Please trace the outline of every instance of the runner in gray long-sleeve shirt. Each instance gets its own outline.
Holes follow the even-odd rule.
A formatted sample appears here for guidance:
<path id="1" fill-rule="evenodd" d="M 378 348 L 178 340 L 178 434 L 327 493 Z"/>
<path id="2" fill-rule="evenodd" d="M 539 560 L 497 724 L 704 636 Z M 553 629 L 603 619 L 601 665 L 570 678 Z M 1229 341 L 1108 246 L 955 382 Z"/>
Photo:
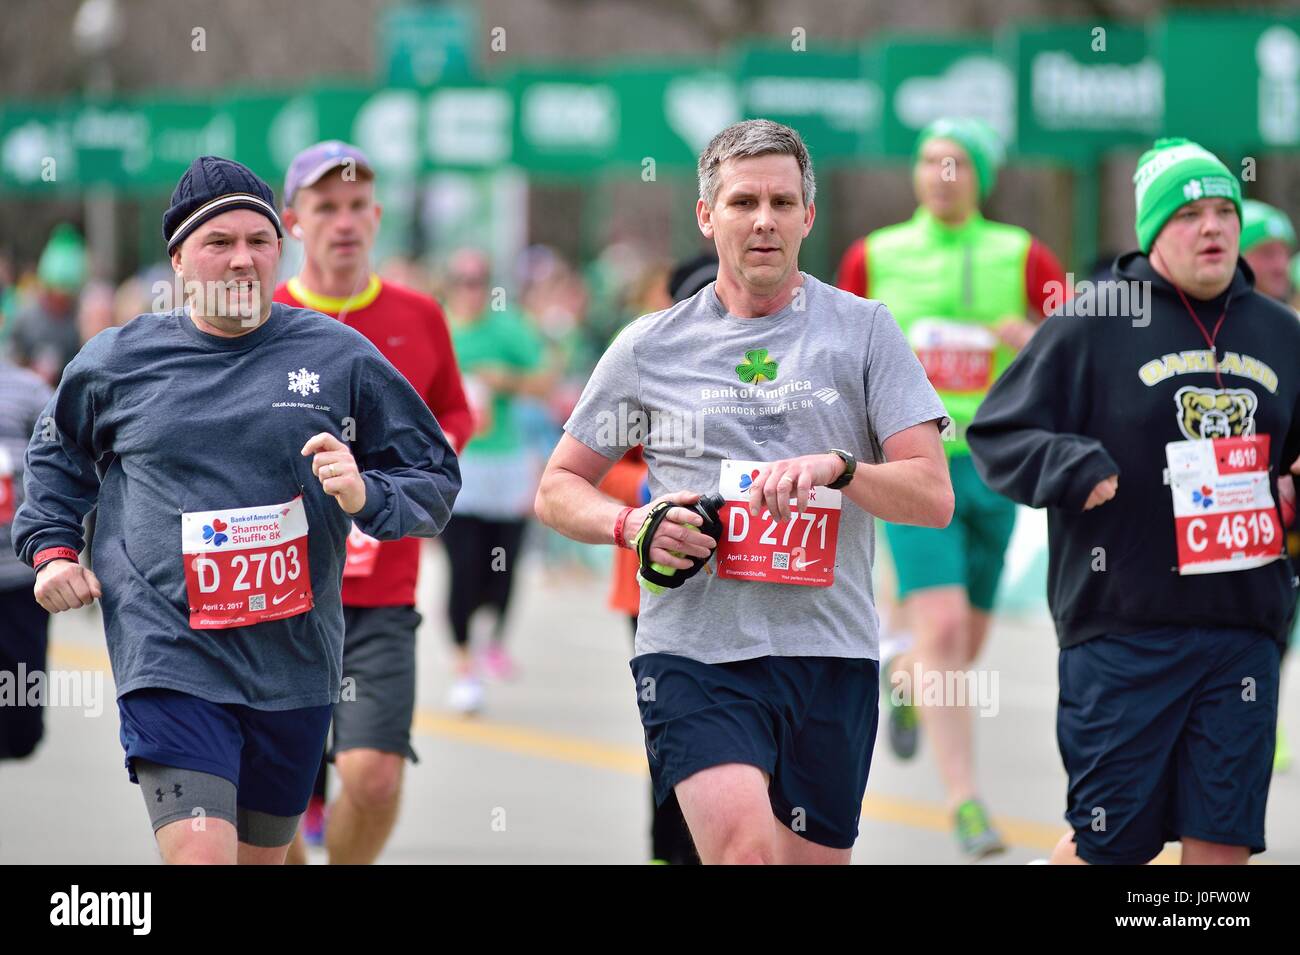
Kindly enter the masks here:
<path id="1" fill-rule="evenodd" d="M 129 770 L 141 783 L 166 861 L 281 861 L 313 784 L 332 704 L 340 695 L 343 618 L 339 591 L 350 524 L 379 540 L 438 534 L 460 486 L 454 453 L 421 397 L 363 336 L 327 316 L 270 302 L 281 235 L 269 187 L 240 164 L 202 156 L 181 179 L 163 224 L 174 266 L 186 281 L 187 307 L 143 316 L 93 338 L 69 366 L 27 449 L 24 503 L 13 524 L 15 550 L 38 569 L 36 597 L 53 612 L 101 597 Z M 98 502 L 93 574 L 77 563 L 82 516 Z M 210 822 L 203 832 L 184 824 L 198 806 Z"/>

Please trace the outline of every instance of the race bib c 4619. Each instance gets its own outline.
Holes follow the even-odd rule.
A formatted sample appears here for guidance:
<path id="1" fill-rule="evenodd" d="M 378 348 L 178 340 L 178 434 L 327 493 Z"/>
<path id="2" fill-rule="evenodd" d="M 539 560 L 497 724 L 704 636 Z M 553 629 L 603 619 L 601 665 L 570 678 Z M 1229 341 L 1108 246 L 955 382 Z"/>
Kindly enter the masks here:
<path id="1" fill-rule="evenodd" d="M 314 606 L 308 559 L 308 527 L 301 495 L 284 504 L 186 513 L 182 514 L 182 548 L 191 627 L 195 629 L 224 629 L 291 617 L 308 611 Z"/>
<path id="2" fill-rule="evenodd" d="M 840 491 L 818 486 L 810 489 L 808 509 L 779 524 L 765 507 L 756 519 L 748 512 L 749 492 L 753 481 L 764 466 L 762 462 L 723 460 L 721 465 L 720 492 L 726 502 L 720 513 L 723 533 L 716 550 L 716 565 L 719 578 L 822 587 L 833 585 L 842 495 Z"/>
<path id="3" fill-rule="evenodd" d="M 909 343 L 920 361 L 929 380 L 936 390 L 952 392 L 983 392 L 991 385 L 997 337 L 986 327 L 930 318 L 925 318 L 912 323 L 908 332 Z"/>
<path id="4" fill-rule="evenodd" d="M 1269 482 L 1269 435 L 1169 442 L 1166 449 L 1177 538 L 1178 571 L 1182 575 L 1228 572 L 1256 568 L 1282 557 L 1282 533 Z"/>

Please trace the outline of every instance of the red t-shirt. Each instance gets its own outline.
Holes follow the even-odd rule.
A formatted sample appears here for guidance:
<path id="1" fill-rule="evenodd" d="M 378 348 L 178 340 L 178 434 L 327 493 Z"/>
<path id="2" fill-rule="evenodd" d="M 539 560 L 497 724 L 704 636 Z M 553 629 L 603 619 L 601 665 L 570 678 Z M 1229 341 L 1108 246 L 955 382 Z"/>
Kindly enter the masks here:
<path id="1" fill-rule="evenodd" d="M 295 278 L 281 284 L 274 293 L 274 301 L 293 306 L 310 308 L 339 319 L 369 339 L 421 395 L 458 454 L 472 434 L 471 415 L 444 315 L 435 299 L 372 275 L 368 288 L 347 300 L 310 294 Z M 341 602 L 346 606 L 365 607 L 414 605 L 420 553 L 419 538 L 408 538 L 381 543 L 372 573 L 364 577 L 344 577 Z"/>
<path id="2" fill-rule="evenodd" d="M 1031 238 L 1025 265 L 1025 289 L 1028 303 L 1040 320 L 1044 315 L 1044 308 L 1051 294 L 1048 290 L 1053 282 L 1058 289 L 1065 287 L 1066 275 L 1059 261 L 1049 248 L 1035 238 Z M 841 259 L 835 284 L 840 288 L 868 298 L 869 280 L 867 269 L 867 239 L 859 239 L 851 244 Z"/>

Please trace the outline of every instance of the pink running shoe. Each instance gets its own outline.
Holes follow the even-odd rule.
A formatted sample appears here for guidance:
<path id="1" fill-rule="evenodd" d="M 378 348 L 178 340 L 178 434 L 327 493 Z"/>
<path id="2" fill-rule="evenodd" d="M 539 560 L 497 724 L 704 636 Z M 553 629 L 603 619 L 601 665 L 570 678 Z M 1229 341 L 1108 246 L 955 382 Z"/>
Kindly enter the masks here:
<path id="1" fill-rule="evenodd" d="M 492 678 L 497 680 L 506 681 L 513 679 L 517 674 L 517 667 L 501 643 L 493 642 L 483 653 L 481 658 L 483 667 L 487 674 Z"/>

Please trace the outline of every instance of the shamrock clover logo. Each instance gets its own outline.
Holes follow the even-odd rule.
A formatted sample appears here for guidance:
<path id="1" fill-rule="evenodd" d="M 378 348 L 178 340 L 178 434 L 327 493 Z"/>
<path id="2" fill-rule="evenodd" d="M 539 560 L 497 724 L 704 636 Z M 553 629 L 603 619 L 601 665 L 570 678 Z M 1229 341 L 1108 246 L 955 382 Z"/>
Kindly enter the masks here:
<path id="1" fill-rule="evenodd" d="M 227 523 L 218 518 L 213 520 L 212 525 L 203 525 L 203 538 L 205 543 L 210 543 L 218 547 L 227 542 L 228 538 L 226 534 L 222 533 L 228 527 Z"/>
<path id="2" fill-rule="evenodd" d="M 1192 495 L 1193 504 L 1200 504 L 1206 508 L 1212 507 L 1214 502 L 1211 496 L 1213 492 L 1211 487 L 1203 486 L 1198 490 L 1193 490 Z"/>
<path id="3" fill-rule="evenodd" d="M 739 482 L 740 490 L 745 491 L 749 489 L 759 475 L 759 470 L 756 469 L 748 474 L 742 474 Z"/>
<path id="4" fill-rule="evenodd" d="M 767 349 L 759 348 L 745 352 L 745 362 L 735 367 L 740 381 L 747 384 L 757 384 L 767 381 L 774 381 L 777 375 L 778 363 L 774 360 L 769 359 Z"/>

